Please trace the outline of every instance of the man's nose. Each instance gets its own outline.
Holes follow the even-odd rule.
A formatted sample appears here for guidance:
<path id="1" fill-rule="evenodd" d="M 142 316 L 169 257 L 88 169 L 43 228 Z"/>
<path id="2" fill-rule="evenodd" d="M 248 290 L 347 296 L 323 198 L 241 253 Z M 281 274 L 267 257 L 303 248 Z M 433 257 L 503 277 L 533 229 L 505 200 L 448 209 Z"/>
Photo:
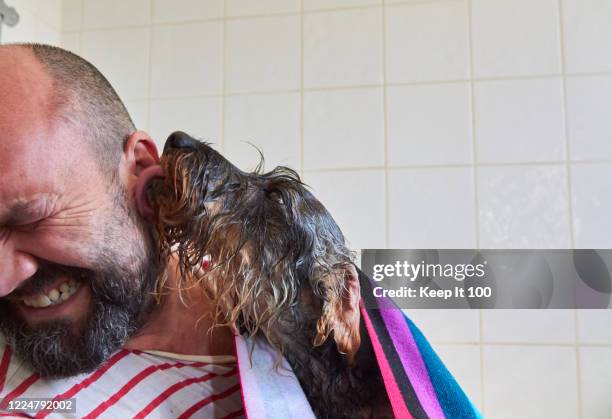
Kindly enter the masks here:
<path id="1" fill-rule="evenodd" d="M 26 253 L 24 253 L 10 247 L 10 245 L 0 243 L 0 298 L 9 294 L 17 288 L 26 280 L 35 274 L 38 268 L 38 263 L 34 257 Z"/>

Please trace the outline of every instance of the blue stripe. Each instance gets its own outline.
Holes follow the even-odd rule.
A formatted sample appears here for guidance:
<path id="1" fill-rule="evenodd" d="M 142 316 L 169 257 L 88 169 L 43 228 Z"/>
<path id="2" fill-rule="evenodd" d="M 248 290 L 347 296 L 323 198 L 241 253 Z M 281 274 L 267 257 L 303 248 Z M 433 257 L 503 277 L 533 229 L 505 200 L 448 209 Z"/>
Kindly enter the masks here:
<path id="1" fill-rule="evenodd" d="M 451 419 L 483 419 L 480 414 L 463 391 L 457 382 L 447 369 L 421 332 L 405 314 L 404 316 L 412 332 L 414 338 L 430 376 L 431 381 L 437 394 L 439 401 L 446 418 Z"/>

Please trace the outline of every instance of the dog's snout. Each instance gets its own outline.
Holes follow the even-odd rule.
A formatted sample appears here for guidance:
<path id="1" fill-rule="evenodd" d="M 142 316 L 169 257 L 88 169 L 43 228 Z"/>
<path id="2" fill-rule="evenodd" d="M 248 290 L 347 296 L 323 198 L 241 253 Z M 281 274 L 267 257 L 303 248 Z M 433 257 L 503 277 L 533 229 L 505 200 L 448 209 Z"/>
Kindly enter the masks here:
<path id="1" fill-rule="evenodd" d="M 181 131 L 176 131 L 169 136 L 166 141 L 164 148 L 164 152 L 171 148 L 178 149 L 189 150 L 193 150 L 197 149 L 199 142 L 187 134 Z"/>

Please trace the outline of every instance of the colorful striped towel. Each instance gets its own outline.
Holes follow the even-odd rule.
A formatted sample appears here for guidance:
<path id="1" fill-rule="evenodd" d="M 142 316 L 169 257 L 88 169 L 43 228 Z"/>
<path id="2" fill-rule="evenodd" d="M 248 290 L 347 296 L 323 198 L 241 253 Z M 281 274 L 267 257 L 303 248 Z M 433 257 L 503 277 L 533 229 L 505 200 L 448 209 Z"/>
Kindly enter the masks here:
<path id="1" fill-rule="evenodd" d="M 362 291 L 361 313 L 366 326 L 395 416 L 402 419 L 417 418 L 478 419 L 482 417 L 431 347 L 421 332 L 407 316 L 390 300 L 373 299 L 371 280 L 359 271 Z M 241 337 L 236 338 L 237 355 L 246 415 L 250 419 L 303 418 L 314 417 L 297 379 L 291 372 L 287 362 L 283 360 L 283 368 L 274 373 L 274 351 L 266 344 L 258 341 L 254 348 L 252 362 L 249 357 L 250 342 Z"/>

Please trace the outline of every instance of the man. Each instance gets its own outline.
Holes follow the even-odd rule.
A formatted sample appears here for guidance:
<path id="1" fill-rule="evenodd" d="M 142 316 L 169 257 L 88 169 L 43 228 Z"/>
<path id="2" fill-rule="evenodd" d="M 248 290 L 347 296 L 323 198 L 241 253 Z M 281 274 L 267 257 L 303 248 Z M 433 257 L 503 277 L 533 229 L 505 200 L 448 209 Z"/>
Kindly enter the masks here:
<path id="1" fill-rule="evenodd" d="M 43 45 L 0 46 L 0 283 L 0 333 L 9 344 L 0 342 L 0 417 L 15 414 L 15 402 L 23 398 L 75 399 L 77 417 L 240 417 L 246 412 L 250 418 L 313 418 L 312 409 L 288 363 L 261 340 L 247 341 L 223 327 L 211 328 L 211 304 L 199 290 L 177 292 L 177 262 L 160 260 L 144 187 L 155 174 L 159 158 L 154 141 L 145 133 L 137 130 L 109 82 L 89 63 L 68 51 Z M 358 286 L 345 311 L 361 314 L 362 346 L 371 349 L 389 405 L 396 417 L 476 418 L 480 417 L 416 327 L 394 307 L 368 311 L 360 302 Z M 165 288 L 157 291 L 156 283 L 166 275 Z M 346 274 L 356 281 L 357 273 L 351 267 Z M 46 417 L 50 412 L 41 411 L 35 417 Z"/>
<path id="2" fill-rule="evenodd" d="M 0 329 L 14 350 L 0 346 L 0 398 L 55 396 L 79 384 L 84 379 L 56 380 L 38 377 L 62 378 L 92 371 L 123 347 L 122 359 L 108 373 L 113 375 L 110 381 L 102 377 L 89 387 L 78 392 L 78 413 L 105 412 L 121 415 L 120 405 L 129 406 L 129 413 L 135 413 L 174 385 L 184 385 L 185 389 L 175 391 L 155 412 L 175 412 L 176 404 L 183 408 L 212 396 L 224 395 L 211 403 L 219 417 L 243 411 L 235 371 L 227 355 L 234 355 L 233 340 L 229 330 L 218 328 L 209 333 L 210 317 L 204 317 L 208 308 L 200 293 L 183 297 L 194 310 L 182 305 L 177 294 L 163 296 L 158 306 L 154 294 L 156 281 L 165 265 L 159 261 L 151 228 L 138 213 L 135 196 L 143 170 L 157 163 L 158 156 L 154 141 L 146 133 L 136 130 L 126 110 L 110 85 L 95 68 L 82 59 L 57 48 L 36 45 L 0 47 L 0 188 Z M 115 394 L 117 383 L 124 384 L 138 373 L 147 374 L 163 369 L 166 374 L 152 374 L 123 394 Z M 138 356 L 140 350 L 153 350 L 197 356 L 186 361 L 155 356 Z M 148 386 L 149 396 L 139 395 L 138 404 L 121 401 L 139 390 L 139 384 Z M 215 377 L 195 385 L 185 385 L 211 374 Z M 114 406 L 99 408 L 115 396 Z M 175 273 L 170 263 L 170 284 Z M 212 361 L 220 361 L 219 366 L 207 366 Z"/>

